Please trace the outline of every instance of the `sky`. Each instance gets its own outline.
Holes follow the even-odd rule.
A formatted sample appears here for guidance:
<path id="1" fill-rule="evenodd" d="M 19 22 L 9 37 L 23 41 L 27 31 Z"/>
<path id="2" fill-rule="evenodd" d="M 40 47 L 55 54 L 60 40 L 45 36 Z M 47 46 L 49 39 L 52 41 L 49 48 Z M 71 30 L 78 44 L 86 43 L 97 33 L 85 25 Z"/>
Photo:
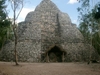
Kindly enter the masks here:
<path id="1" fill-rule="evenodd" d="M 61 11 L 66 13 L 70 16 L 72 23 L 78 24 L 78 18 L 79 12 L 78 14 L 77 9 L 80 5 L 80 2 L 79 4 L 77 0 L 50 0 L 56 4 L 56 5 Z M 25 0 L 24 6 L 18 18 L 17 22 L 19 22 L 24 21 L 26 16 L 30 11 L 34 11 L 34 9 L 35 9 L 37 5 L 39 5 L 42 0 Z M 13 14 L 10 7 L 10 4 L 8 4 L 8 6 L 7 10 L 9 10 L 9 15 L 11 19 L 13 16 Z"/>

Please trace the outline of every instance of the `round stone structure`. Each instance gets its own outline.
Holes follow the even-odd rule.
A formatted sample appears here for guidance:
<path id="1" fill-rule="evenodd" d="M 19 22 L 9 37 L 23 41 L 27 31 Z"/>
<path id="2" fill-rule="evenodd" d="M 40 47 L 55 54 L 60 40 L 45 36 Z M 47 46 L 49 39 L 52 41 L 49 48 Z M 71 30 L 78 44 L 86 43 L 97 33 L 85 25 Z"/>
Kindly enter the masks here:
<path id="1" fill-rule="evenodd" d="M 79 61 L 86 61 L 92 59 L 90 58 L 95 59 L 96 57 L 96 53 L 93 47 L 90 45 L 84 42 L 84 38 L 80 32 L 77 28 L 75 24 L 72 23 L 70 18 L 68 14 L 66 13 L 61 12 L 54 3 L 50 0 L 43 0 L 36 8 L 34 11 L 28 13 L 26 17 L 24 22 L 20 22 L 18 26 L 18 46 L 17 44 L 18 59 L 19 61 L 32 62 L 56 62 Z M 2 48 L 4 49 L 0 51 L 0 60 L 5 60 L 10 61 L 14 60 L 14 41 L 12 40 L 5 44 L 6 45 Z"/>

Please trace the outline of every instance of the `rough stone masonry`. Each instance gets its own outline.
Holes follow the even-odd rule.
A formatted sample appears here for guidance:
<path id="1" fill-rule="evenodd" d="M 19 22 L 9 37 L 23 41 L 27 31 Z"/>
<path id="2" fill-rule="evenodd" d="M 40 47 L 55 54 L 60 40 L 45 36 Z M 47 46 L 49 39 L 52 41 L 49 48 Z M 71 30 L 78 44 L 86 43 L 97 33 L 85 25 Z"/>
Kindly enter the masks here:
<path id="1" fill-rule="evenodd" d="M 18 43 L 17 47 L 18 55 L 18 59 L 19 61 L 28 62 L 59 62 L 76 61 L 87 61 L 91 59 L 95 59 L 97 58 L 96 56 L 97 54 L 94 48 L 90 45 L 84 42 L 84 38 L 80 32 L 76 27 L 76 25 L 72 23 L 70 18 L 67 13 L 64 13 L 60 11 L 54 3 L 50 0 L 44 0 L 36 7 L 35 11 L 29 12 L 26 17 L 24 22 L 20 22 L 18 26 Z M 11 40 L 2 48 L 4 49 L 0 51 L 0 60 L 5 61 L 14 61 L 14 42 L 15 41 Z"/>

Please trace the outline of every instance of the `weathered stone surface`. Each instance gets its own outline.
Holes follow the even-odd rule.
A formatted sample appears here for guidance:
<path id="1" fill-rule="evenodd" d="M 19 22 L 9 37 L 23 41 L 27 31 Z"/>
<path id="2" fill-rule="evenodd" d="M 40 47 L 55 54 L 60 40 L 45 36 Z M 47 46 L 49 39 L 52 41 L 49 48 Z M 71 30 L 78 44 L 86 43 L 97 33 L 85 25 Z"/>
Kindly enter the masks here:
<path id="1" fill-rule="evenodd" d="M 49 57 L 53 57 L 50 55 L 56 56 L 55 59 L 57 56 L 61 56 L 56 60 L 59 62 L 60 58 L 63 57 L 63 51 L 64 53 L 64 61 L 86 61 L 90 59 L 90 58 L 94 59 L 96 58 L 95 53 L 96 53 L 92 47 L 88 44 L 84 43 L 84 39 L 82 35 L 76 27 L 75 24 L 71 23 L 71 20 L 67 13 L 65 13 L 61 12 L 53 2 L 49 0 L 43 0 L 36 8 L 34 12 L 33 11 L 27 14 L 27 15 L 24 22 L 19 23 L 18 30 L 18 46 L 17 44 L 18 57 L 19 61 L 35 62 L 39 62 L 46 61 L 45 58 L 47 59 L 47 52 Z M 3 60 L 14 61 L 14 41 L 11 41 L 5 45 L 3 49 L 0 53 L 0 60 Z M 59 50 L 58 51 L 56 50 L 53 51 L 53 48 L 56 47 L 54 48 Z M 55 60 L 50 60 L 53 61 Z M 51 55 L 50 53 L 51 51 Z"/>

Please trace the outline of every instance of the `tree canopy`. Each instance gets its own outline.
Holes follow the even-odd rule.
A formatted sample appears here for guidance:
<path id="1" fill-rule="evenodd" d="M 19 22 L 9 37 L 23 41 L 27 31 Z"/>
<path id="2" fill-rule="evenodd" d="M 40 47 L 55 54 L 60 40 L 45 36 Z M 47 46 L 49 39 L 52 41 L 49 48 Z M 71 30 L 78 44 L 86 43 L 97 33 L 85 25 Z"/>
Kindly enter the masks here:
<path id="1" fill-rule="evenodd" d="M 98 3 L 97 1 L 95 5 L 93 2 L 95 1 L 91 0 L 80 0 L 81 6 L 77 9 L 79 13 L 79 17 L 80 23 L 78 29 L 79 27 L 79 29 L 82 33 L 86 41 L 87 42 L 94 46 L 94 47 L 100 55 L 100 47 L 99 49 L 100 41 L 100 0 Z M 92 1 L 92 5 L 91 3 Z"/>
<path id="2" fill-rule="evenodd" d="M 6 0 L 2 0 L 1 2 L 0 0 L 0 50 L 1 48 L 6 40 L 7 40 L 7 36 L 8 36 L 7 32 L 9 31 L 11 22 L 8 18 L 7 20 L 7 13 L 5 11 L 6 5 L 5 4 Z"/>

